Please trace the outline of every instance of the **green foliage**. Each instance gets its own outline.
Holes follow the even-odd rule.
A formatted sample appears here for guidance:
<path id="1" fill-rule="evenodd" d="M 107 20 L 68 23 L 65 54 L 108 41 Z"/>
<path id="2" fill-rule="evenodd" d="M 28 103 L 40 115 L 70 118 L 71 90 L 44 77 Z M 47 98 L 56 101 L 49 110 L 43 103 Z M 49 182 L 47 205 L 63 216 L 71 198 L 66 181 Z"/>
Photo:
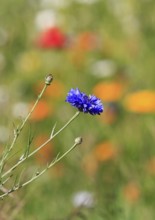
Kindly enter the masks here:
<path id="1" fill-rule="evenodd" d="M 69 0 L 62 8 L 52 1 L 45 1 L 43 6 L 43 1 L 1 0 L 0 15 L 0 73 L 1 77 L 0 88 L 0 133 L 2 133 L 1 127 L 9 128 L 8 136 L 17 125 L 21 124 L 21 118 L 17 116 L 16 104 L 21 102 L 28 105 L 35 99 L 40 91 L 40 84 L 46 74 L 52 73 L 56 82 L 50 91 L 43 98 L 47 105 L 50 112 L 43 117 L 36 111 L 37 118 L 31 119 L 18 141 L 16 146 L 19 150 L 15 155 L 9 158 L 10 164 L 14 164 L 16 156 L 27 146 L 29 133 L 31 129 L 33 138 L 30 150 L 35 150 L 38 145 L 38 137 L 43 138 L 50 134 L 52 126 L 57 122 L 56 131 L 74 114 L 74 110 L 64 102 L 66 94 L 69 89 L 78 87 L 84 92 L 92 94 L 96 85 L 102 82 L 119 82 L 125 86 L 125 90 L 119 99 L 110 104 L 114 104 L 114 111 L 110 112 L 109 120 L 109 102 L 104 101 L 105 111 L 102 116 L 94 117 L 87 115 L 80 117 L 72 124 L 68 130 L 64 130 L 59 137 L 55 139 L 45 152 L 42 152 L 25 164 L 29 169 L 24 173 L 25 177 L 30 177 L 38 168 L 42 170 L 60 152 L 65 152 L 72 143 L 75 137 L 82 135 L 84 142 L 66 158 L 33 183 L 19 192 L 1 202 L 0 212 L 4 219 L 35 219 L 40 220 L 44 219 L 61 220 L 71 219 L 110 220 L 114 219 L 123 220 L 153 220 L 155 216 L 154 210 L 155 202 L 154 196 L 155 190 L 155 150 L 154 146 L 155 140 L 154 112 L 140 113 L 131 112 L 124 104 L 125 98 L 132 92 L 142 90 L 149 90 L 154 91 L 155 87 L 154 37 L 155 33 L 154 21 L 155 17 L 154 9 L 155 5 L 153 0 L 139 2 L 135 1 L 93 0 L 91 4 L 83 3 L 73 0 Z M 63 48 L 38 48 L 35 43 L 42 31 L 36 28 L 35 21 L 37 13 L 45 9 L 52 10 L 56 15 L 56 24 L 68 37 L 67 45 Z M 94 206 L 90 208 L 84 207 L 75 207 L 72 201 L 75 194 L 82 191 L 88 191 L 94 195 Z M 93 68 L 96 62 L 106 60 L 113 62 L 115 69 L 111 75 L 97 75 L 98 70 Z M 1 153 L 6 144 L 11 141 L 0 134 L 0 149 Z M 100 144 L 106 144 L 104 149 L 102 158 L 95 157 Z M 82 37 L 86 32 L 95 34 L 96 44 L 89 41 L 89 37 Z M 146 101 L 142 96 L 142 104 Z M 79 41 L 80 37 L 87 40 Z M 112 154 L 113 150 L 117 153 Z"/>

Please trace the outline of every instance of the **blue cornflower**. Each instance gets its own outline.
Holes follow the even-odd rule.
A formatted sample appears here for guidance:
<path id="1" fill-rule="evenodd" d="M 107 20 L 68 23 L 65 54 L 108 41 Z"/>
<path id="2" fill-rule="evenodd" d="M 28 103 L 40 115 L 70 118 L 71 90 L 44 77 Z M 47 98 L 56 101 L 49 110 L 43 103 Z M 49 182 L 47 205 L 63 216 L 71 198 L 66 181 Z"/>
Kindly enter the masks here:
<path id="1" fill-rule="evenodd" d="M 99 99 L 93 95 L 90 95 L 88 96 L 80 91 L 77 87 L 76 89 L 72 89 L 69 91 L 65 101 L 69 103 L 73 106 L 77 108 L 80 111 L 86 113 L 91 113 L 89 114 L 94 115 L 102 113 L 104 108 L 103 109 L 103 104 L 102 104 L 100 99 Z"/>

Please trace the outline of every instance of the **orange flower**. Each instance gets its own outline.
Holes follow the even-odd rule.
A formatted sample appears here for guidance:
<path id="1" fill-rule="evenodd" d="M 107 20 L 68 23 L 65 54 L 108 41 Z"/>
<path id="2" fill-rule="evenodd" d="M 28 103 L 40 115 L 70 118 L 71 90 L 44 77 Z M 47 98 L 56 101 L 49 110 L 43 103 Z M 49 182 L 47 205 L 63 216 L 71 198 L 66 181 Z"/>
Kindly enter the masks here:
<path id="1" fill-rule="evenodd" d="M 154 175 L 155 175 L 155 157 L 154 157 L 150 159 L 147 164 L 146 168 L 148 173 Z"/>
<path id="2" fill-rule="evenodd" d="M 140 195 L 140 190 L 137 184 L 133 182 L 130 182 L 124 187 L 123 192 L 123 193 L 127 201 L 131 202 L 135 202 L 139 199 Z"/>
<path id="3" fill-rule="evenodd" d="M 70 47 L 68 51 L 69 53 L 69 57 L 76 67 L 80 67 L 80 68 L 84 65 L 87 58 L 87 52 L 88 52 L 98 47 L 98 39 L 96 34 L 95 33 L 87 32 L 82 32 L 84 33 L 80 33 L 73 42 L 72 42 Z"/>
<path id="4" fill-rule="evenodd" d="M 100 161 L 107 161 L 115 158 L 117 154 L 117 150 L 116 149 L 112 143 L 108 141 L 101 143 L 98 145 L 96 147 L 94 151 L 94 154 L 97 160 Z"/>
<path id="5" fill-rule="evenodd" d="M 63 163 L 62 162 L 58 162 L 60 163 L 54 165 L 52 169 L 50 169 L 50 170 L 52 177 L 58 178 L 62 178 L 65 174 L 65 168 Z"/>
<path id="6" fill-rule="evenodd" d="M 84 170 L 88 176 L 94 176 L 95 172 L 96 173 L 98 166 L 97 161 L 93 154 L 90 153 L 90 154 L 85 157 L 84 158 L 82 162 L 82 166 Z"/>
<path id="7" fill-rule="evenodd" d="M 52 160 L 53 156 L 53 144 L 50 142 L 39 151 L 36 154 L 36 158 L 39 163 L 40 163 L 40 162 L 44 164 Z M 35 144 L 36 148 L 43 144 L 49 137 L 47 137 L 47 136 L 43 134 L 43 135 L 38 136 L 35 141 Z"/>
<path id="8" fill-rule="evenodd" d="M 146 90 L 142 90 L 144 91 L 139 91 L 128 95 L 125 99 L 124 101 L 124 105 L 126 109 L 132 112 L 139 113 L 151 113 L 155 112 L 155 93 L 154 91 Z"/>
<path id="9" fill-rule="evenodd" d="M 69 58 L 74 65 L 75 66 L 78 68 L 80 67 L 81 68 L 84 64 L 86 59 L 86 55 L 83 51 L 78 49 L 78 50 L 75 48 L 72 49 L 72 47 L 68 54 L 69 56 Z"/>
<path id="10" fill-rule="evenodd" d="M 63 83 L 59 82 L 61 81 L 53 80 L 50 86 L 49 85 L 44 94 L 44 95 L 48 97 L 57 98 L 62 97 L 64 93 L 65 88 L 64 87 Z M 43 86 L 42 83 L 39 83 L 39 86 L 38 84 L 36 90 L 38 94 L 41 90 Z"/>
<path id="11" fill-rule="evenodd" d="M 51 86 L 48 87 L 45 93 L 45 95 L 52 97 L 58 98 L 63 96 L 64 92 L 64 86 L 60 81 L 54 80 L 51 85 Z"/>
<path id="12" fill-rule="evenodd" d="M 76 40 L 75 44 L 75 48 L 76 47 L 79 49 L 86 51 L 93 49 L 97 46 L 97 38 L 96 34 L 88 32 L 86 32 L 79 34 L 79 35 Z"/>
<path id="13" fill-rule="evenodd" d="M 44 119 L 48 117 L 53 111 L 48 105 L 45 101 L 39 101 L 39 102 L 36 107 L 31 116 L 31 119 L 35 121 L 43 120 Z"/>
<path id="14" fill-rule="evenodd" d="M 107 102 L 114 102 L 120 99 L 123 93 L 124 89 L 124 88 L 123 84 L 122 84 L 118 82 L 102 82 L 100 83 L 99 83 L 94 87 L 93 92 L 96 96 L 103 100 Z"/>

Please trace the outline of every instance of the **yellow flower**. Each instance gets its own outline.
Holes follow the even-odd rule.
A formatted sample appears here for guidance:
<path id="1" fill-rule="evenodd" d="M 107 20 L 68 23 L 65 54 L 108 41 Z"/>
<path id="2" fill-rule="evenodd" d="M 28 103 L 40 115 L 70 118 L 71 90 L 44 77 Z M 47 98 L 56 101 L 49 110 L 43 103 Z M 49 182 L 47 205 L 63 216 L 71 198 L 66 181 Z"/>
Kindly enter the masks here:
<path id="1" fill-rule="evenodd" d="M 140 91 L 127 95 L 124 101 L 124 105 L 126 109 L 132 112 L 139 113 L 151 113 L 155 112 L 155 91 L 147 90 L 144 90 Z"/>
<path id="2" fill-rule="evenodd" d="M 27 73 L 31 73 L 38 70 L 41 66 L 41 59 L 38 54 L 34 51 L 30 51 L 26 52 L 20 55 L 18 60 L 18 64 L 17 64 L 19 69 L 22 71 L 26 72 Z"/>

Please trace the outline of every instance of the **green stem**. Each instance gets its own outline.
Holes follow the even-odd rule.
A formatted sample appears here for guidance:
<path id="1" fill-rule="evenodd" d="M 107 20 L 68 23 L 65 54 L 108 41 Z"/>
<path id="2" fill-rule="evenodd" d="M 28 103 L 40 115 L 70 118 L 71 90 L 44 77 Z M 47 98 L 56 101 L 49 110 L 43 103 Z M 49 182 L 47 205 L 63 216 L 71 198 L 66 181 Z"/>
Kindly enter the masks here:
<path id="1" fill-rule="evenodd" d="M 29 154 L 28 158 L 35 154 L 37 152 L 46 145 L 53 139 L 55 138 L 53 137 L 55 137 L 69 125 L 80 113 L 79 111 L 74 114 L 76 115 L 73 115 L 73 117 L 60 129 L 51 137 L 44 143 L 39 147 L 33 151 L 33 152 Z"/>
<path id="2" fill-rule="evenodd" d="M 42 90 L 38 96 L 37 100 L 36 101 L 32 107 L 30 111 L 26 117 L 23 121 L 23 122 L 20 127 L 19 130 L 21 132 L 25 124 L 33 112 L 37 105 L 43 95 L 45 91 L 48 86 L 48 85 L 45 84 Z"/>
<path id="3" fill-rule="evenodd" d="M 14 170 L 27 159 L 31 157 L 32 156 L 46 145 L 55 137 L 62 131 L 74 120 L 75 120 L 75 118 L 80 114 L 79 110 L 78 112 L 76 112 L 70 120 L 60 129 L 52 136 L 45 142 L 43 144 L 33 151 L 26 157 L 21 160 L 20 160 L 13 166 L 7 171 L 3 174 L 1 178 L 3 178 Z"/>
<path id="4" fill-rule="evenodd" d="M 37 100 L 36 101 L 32 107 L 30 111 L 23 121 L 19 127 L 15 132 L 14 137 L 10 146 L 7 150 L 3 157 L 2 158 L 2 159 L 0 163 L 0 177 L 2 172 L 3 166 L 4 164 L 6 159 L 13 148 L 16 142 L 18 137 L 23 129 L 27 121 L 33 112 L 37 105 L 44 93 L 48 85 L 46 84 L 45 84 L 42 90 L 38 96 Z"/>
<path id="5" fill-rule="evenodd" d="M 61 156 L 57 158 L 51 163 L 50 164 L 50 165 L 45 168 L 45 169 L 38 173 L 29 180 L 24 183 L 23 184 L 18 186 L 19 187 L 14 187 L 7 192 L 2 194 L 3 195 L 0 195 L 1 200 L 2 199 L 7 196 L 11 193 L 20 189 L 21 188 L 25 187 L 26 186 L 38 178 L 42 175 L 47 171 L 47 169 L 51 168 L 53 166 L 61 160 L 73 150 L 78 144 L 79 143 L 74 143 L 72 147 L 68 150 Z"/>
<path id="6" fill-rule="evenodd" d="M 38 96 L 38 97 L 36 101 L 32 107 L 30 111 L 23 121 L 19 128 L 17 130 L 14 136 L 14 138 L 10 146 L 4 159 L 6 159 L 6 158 L 12 149 L 17 140 L 17 139 L 19 135 L 23 129 L 23 128 L 25 125 L 27 121 L 33 112 L 37 105 L 43 95 L 43 94 L 45 91 L 48 85 L 45 84 L 42 90 Z"/>
<path id="7" fill-rule="evenodd" d="M 23 129 L 23 128 L 25 125 L 27 121 L 33 112 L 37 105 L 44 93 L 48 85 L 45 84 L 42 90 L 38 96 L 38 97 L 36 101 L 32 107 L 30 111 L 23 121 L 18 130 L 17 134 L 16 134 L 12 143 L 9 149 L 9 152 L 11 150 L 15 143 L 19 135 Z"/>

